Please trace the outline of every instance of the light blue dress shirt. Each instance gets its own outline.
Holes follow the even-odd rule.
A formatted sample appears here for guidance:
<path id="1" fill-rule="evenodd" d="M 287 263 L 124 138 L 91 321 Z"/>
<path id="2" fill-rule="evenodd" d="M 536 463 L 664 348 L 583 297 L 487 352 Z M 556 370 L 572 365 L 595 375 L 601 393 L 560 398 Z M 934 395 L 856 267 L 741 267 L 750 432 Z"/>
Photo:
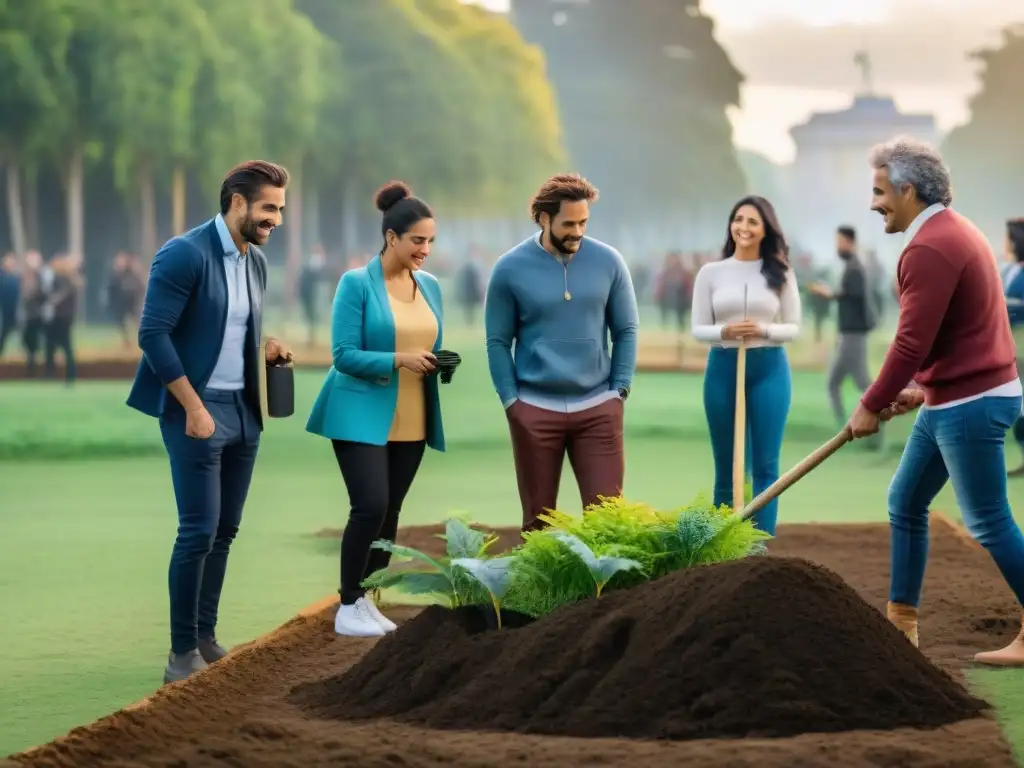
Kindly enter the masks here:
<path id="1" fill-rule="evenodd" d="M 223 216 L 218 213 L 215 223 L 224 251 L 224 265 L 228 297 L 228 315 L 219 358 L 207 385 L 208 389 L 231 391 L 243 390 L 245 386 L 244 348 L 250 312 L 250 300 L 247 281 L 245 256 L 239 251 L 232 238 Z"/>

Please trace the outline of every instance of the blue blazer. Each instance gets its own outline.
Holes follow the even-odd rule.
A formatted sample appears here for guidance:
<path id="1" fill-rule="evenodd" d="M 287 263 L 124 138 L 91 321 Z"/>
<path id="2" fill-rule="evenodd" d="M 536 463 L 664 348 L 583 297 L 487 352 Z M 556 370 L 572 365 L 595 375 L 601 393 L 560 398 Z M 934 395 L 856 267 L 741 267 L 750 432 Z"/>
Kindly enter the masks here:
<path id="1" fill-rule="evenodd" d="M 380 445 L 387 443 L 398 398 L 398 376 L 393 364 L 396 340 L 394 321 L 387 295 L 379 254 L 365 267 L 346 272 L 339 281 L 332 309 L 332 341 L 333 365 L 315 402 L 306 426 L 308 432 L 332 439 Z M 445 448 L 437 375 L 431 375 L 424 378 L 427 422 L 427 446 L 443 452 Z M 438 333 L 433 352 L 440 350 L 442 343 L 443 311 L 442 295 L 438 281 L 431 274 L 420 271 L 413 275 L 424 298 L 437 319 Z"/>
<path id="2" fill-rule="evenodd" d="M 226 325 L 228 309 L 228 290 L 223 261 L 225 254 L 215 222 L 211 221 L 165 243 L 152 262 L 138 333 L 138 343 L 143 354 L 127 401 L 128 405 L 150 416 L 181 415 L 182 408 L 165 386 L 185 375 L 201 397 L 217 363 Z M 251 306 L 245 348 L 245 396 L 262 428 L 259 376 L 262 312 L 267 280 L 267 261 L 261 251 L 250 244 L 246 258 L 246 272 Z"/>
<path id="3" fill-rule="evenodd" d="M 1016 327 L 1024 324 L 1024 269 L 1020 269 L 1009 283 L 1004 285 L 1004 294 L 1008 300 L 1008 309 L 1011 326 Z M 1009 272 L 1009 267 L 1003 270 L 1004 284 Z"/>

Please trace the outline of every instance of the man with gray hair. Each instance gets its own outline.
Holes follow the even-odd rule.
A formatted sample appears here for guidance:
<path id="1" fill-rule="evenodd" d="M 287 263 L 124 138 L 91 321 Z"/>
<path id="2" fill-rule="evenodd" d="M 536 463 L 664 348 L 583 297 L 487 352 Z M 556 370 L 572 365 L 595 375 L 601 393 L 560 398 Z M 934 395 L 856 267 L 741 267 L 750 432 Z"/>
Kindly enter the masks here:
<path id="1" fill-rule="evenodd" d="M 917 613 L 928 550 L 928 511 L 935 496 L 951 479 L 965 524 L 973 537 L 987 549 L 1020 603 L 1024 603 L 1024 536 L 1014 520 L 1007 497 L 1004 439 L 1021 412 L 1022 388 L 1017 376 L 1014 346 L 994 254 L 984 236 L 971 222 L 949 208 L 952 198 L 949 171 L 934 148 L 906 137 L 875 147 L 870 158 L 874 171 L 872 209 L 884 217 L 886 233 L 905 233 L 906 244 L 897 265 L 900 311 L 897 332 L 876 381 L 865 393 L 848 426 L 856 438 L 877 432 L 883 410 L 898 415 L 921 407 L 887 495 L 891 532 L 891 581 L 887 617 L 917 645 Z M 1003 649 L 975 654 L 975 662 L 1000 666 L 1024 666 L 1024 636 L 1024 631 Z"/>

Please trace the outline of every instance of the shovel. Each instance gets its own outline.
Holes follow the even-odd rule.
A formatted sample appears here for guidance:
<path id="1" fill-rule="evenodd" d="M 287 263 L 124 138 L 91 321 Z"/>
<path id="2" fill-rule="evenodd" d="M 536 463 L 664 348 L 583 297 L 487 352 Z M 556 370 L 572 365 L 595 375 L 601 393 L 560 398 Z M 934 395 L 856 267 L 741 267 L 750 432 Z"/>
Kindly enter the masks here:
<path id="1" fill-rule="evenodd" d="M 742 509 L 745 498 L 745 455 L 746 419 L 745 374 L 747 350 L 745 338 L 740 338 L 737 354 L 735 392 L 734 421 L 734 450 L 732 474 L 733 494 L 733 511 Z M 744 318 L 747 319 L 747 309 L 748 287 L 744 285 Z"/>
<path id="2" fill-rule="evenodd" d="M 802 460 L 795 466 L 783 474 L 771 485 L 754 498 L 735 515 L 741 520 L 748 520 L 772 501 L 779 497 L 782 493 L 834 454 L 841 448 L 854 439 L 851 431 L 845 428 L 843 430 Z"/>

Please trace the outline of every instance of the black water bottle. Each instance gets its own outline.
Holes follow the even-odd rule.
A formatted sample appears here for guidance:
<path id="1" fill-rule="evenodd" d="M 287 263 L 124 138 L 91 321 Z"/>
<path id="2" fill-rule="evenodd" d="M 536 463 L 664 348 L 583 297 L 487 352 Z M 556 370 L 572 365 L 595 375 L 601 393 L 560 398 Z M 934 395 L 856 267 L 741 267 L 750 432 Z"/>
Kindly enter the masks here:
<path id="1" fill-rule="evenodd" d="M 291 362 L 284 358 L 280 358 L 276 361 L 266 363 L 266 377 L 267 411 L 270 418 L 283 418 L 290 417 L 294 412 L 294 368 Z"/>

